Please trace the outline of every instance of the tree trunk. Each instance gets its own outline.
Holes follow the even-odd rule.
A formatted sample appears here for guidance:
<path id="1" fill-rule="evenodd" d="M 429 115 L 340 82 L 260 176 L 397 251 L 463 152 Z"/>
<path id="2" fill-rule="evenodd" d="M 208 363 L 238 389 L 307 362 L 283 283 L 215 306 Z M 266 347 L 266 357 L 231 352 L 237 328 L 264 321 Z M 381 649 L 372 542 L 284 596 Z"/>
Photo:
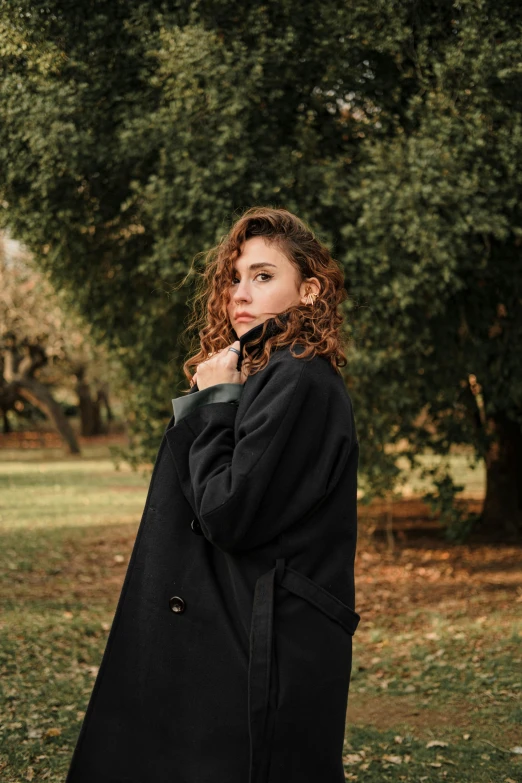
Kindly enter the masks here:
<path id="1" fill-rule="evenodd" d="M 4 409 L 2 412 L 3 420 L 3 433 L 5 434 L 9 434 L 12 430 L 9 419 L 8 415 L 8 411 Z"/>
<path id="2" fill-rule="evenodd" d="M 488 421 L 494 438 L 486 455 L 486 493 L 481 518 L 481 530 L 500 540 L 515 540 L 522 537 L 522 429 L 520 425 L 503 414 L 499 414 Z"/>
<path id="3" fill-rule="evenodd" d="M 93 399 L 91 395 L 91 390 L 89 384 L 83 380 L 77 382 L 76 390 L 79 402 L 81 427 L 81 434 L 85 437 L 104 434 L 104 430 L 101 420 L 101 407 L 98 398 Z"/>
<path id="4" fill-rule="evenodd" d="M 23 397 L 29 401 L 36 407 L 40 409 L 47 417 L 53 421 L 59 433 L 67 445 L 71 454 L 80 454 L 80 449 L 74 433 L 68 420 L 59 404 L 55 401 L 47 387 L 35 379 L 30 377 L 24 377 L 16 381 L 19 393 Z"/>
<path id="5" fill-rule="evenodd" d="M 108 383 L 104 383 L 103 386 L 98 387 L 97 396 L 97 400 L 100 407 L 104 405 L 106 411 L 107 419 L 107 425 L 104 429 L 104 433 L 109 431 L 109 423 L 114 419 L 113 415 L 112 410 L 109 399 L 109 388 Z"/>

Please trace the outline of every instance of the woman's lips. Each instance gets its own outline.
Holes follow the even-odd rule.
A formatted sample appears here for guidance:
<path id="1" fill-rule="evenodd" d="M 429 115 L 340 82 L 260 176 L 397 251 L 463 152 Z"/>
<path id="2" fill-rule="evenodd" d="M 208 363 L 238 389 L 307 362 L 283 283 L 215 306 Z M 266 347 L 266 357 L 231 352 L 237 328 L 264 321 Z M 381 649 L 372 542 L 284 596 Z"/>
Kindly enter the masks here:
<path id="1" fill-rule="evenodd" d="M 243 321 L 247 321 L 254 320 L 255 317 L 253 316 L 248 316 L 242 315 L 244 316 L 239 316 L 236 318 L 236 322 Z"/>

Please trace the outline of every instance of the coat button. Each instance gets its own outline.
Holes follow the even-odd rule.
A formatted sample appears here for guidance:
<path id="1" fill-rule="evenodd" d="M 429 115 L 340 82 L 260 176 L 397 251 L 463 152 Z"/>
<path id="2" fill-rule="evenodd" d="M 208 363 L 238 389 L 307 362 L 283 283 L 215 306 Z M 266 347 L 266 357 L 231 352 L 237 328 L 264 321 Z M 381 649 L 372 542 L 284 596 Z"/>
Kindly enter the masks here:
<path id="1" fill-rule="evenodd" d="M 185 608 L 185 603 L 184 599 L 179 596 L 172 596 L 169 601 L 169 606 L 172 612 L 179 613 L 183 612 Z"/>
<path id="2" fill-rule="evenodd" d="M 191 522 L 191 528 L 194 533 L 199 535 L 203 535 L 203 532 L 199 521 L 197 518 L 193 518 Z"/>

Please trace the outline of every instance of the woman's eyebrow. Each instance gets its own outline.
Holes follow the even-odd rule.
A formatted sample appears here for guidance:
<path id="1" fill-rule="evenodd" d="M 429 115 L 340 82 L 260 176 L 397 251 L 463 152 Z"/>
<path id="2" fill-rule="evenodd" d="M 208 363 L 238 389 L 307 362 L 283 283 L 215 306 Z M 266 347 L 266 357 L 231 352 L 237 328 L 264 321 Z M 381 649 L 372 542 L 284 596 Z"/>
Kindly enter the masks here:
<path id="1" fill-rule="evenodd" d="M 257 262 L 252 264 L 247 268 L 250 269 L 250 270 L 268 266 L 271 266 L 277 268 L 277 265 L 267 262 Z M 233 267 L 234 271 L 238 272 L 237 271 L 237 268 Z"/>

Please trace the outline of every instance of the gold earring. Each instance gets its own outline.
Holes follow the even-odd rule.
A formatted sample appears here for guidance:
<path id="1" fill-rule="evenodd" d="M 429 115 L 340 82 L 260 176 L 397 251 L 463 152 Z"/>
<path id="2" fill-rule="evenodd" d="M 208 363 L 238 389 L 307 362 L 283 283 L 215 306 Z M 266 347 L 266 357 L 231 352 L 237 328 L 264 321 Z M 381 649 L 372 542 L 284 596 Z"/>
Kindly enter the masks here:
<path id="1" fill-rule="evenodd" d="M 305 298 L 305 304 L 313 306 L 315 302 L 317 295 L 309 290 Z"/>

